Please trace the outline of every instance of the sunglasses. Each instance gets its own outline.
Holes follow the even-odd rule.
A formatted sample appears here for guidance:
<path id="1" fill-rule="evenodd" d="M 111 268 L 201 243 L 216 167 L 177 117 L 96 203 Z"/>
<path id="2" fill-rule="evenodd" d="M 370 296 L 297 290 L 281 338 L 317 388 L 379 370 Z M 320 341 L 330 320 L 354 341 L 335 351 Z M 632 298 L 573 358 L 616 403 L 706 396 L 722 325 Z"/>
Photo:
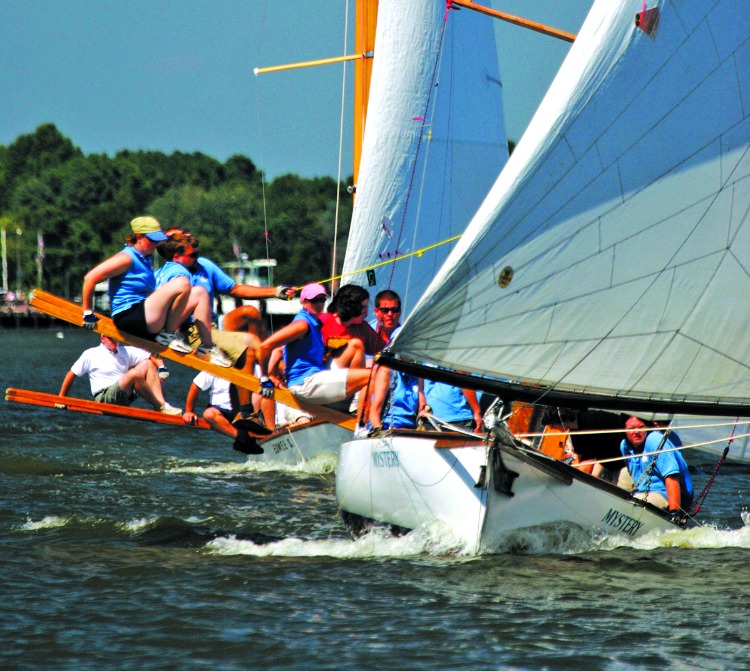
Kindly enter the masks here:
<path id="1" fill-rule="evenodd" d="M 315 303 L 325 303 L 326 299 L 326 295 L 320 295 L 312 299 L 310 299 L 310 302 Z"/>
<path id="2" fill-rule="evenodd" d="M 197 259 L 199 256 L 199 252 L 195 251 L 193 252 L 188 254 L 184 254 L 182 255 L 193 259 Z"/>
<path id="3" fill-rule="evenodd" d="M 394 313 L 400 313 L 400 307 L 378 307 L 377 310 L 385 314 Z"/>

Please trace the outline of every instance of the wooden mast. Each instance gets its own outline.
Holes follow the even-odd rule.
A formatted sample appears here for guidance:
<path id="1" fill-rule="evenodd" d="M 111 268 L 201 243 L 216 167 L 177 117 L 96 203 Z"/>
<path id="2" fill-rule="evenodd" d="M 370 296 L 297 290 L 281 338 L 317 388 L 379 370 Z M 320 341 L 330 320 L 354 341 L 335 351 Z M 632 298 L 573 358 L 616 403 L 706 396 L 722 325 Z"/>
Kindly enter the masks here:
<path id="1" fill-rule="evenodd" d="M 369 94 L 370 82 L 372 70 L 372 53 L 374 52 L 378 5 L 378 0 L 356 0 L 355 51 L 366 56 L 357 60 L 355 64 L 354 97 L 353 152 L 353 182 L 356 187 L 358 175 Z"/>

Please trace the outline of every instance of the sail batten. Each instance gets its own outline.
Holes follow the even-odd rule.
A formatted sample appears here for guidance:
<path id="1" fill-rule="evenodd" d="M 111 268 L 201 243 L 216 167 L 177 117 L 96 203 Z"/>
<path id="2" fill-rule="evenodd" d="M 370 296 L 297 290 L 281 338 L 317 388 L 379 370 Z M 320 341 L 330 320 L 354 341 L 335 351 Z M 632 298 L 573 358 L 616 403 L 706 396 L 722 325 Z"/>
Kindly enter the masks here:
<path id="1" fill-rule="evenodd" d="M 750 403 L 750 314 L 745 307 L 750 286 L 750 13 L 742 0 L 703 4 L 659 2 L 659 30 L 651 37 L 636 28 L 632 17 L 643 7 L 640 2 L 597 0 L 568 56 L 522 140 L 449 259 L 437 275 L 392 347 L 395 358 L 496 380 L 507 379 L 538 387 L 538 394 L 558 391 L 590 397 L 654 399 L 668 403 L 707 404 L 736 408 Z"/>

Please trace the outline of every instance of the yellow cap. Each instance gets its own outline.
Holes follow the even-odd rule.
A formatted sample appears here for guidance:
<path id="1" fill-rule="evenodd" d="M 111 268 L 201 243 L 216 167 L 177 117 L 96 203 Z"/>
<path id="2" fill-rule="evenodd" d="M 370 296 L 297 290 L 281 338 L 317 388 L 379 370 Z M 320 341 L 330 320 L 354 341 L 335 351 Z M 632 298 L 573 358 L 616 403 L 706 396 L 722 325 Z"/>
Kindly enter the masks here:
<path id="1" fill-rule="evenodd" d="M 132 219 L 131 224 L 130 223 L 133 233 L 145 235 L 153 242 L 158 242 L 167 240 L 167 236 L 162 232 L 160 224 L 156 218 L 149 216 L 143 216 Z"/>

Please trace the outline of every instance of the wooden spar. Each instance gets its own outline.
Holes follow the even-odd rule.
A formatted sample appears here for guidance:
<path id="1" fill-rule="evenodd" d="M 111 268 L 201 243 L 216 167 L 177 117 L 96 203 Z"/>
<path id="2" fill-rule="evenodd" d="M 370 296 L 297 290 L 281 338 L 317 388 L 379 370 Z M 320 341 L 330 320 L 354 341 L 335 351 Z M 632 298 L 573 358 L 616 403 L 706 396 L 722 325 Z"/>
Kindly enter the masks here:
<path id="1" fill-rule="evenodd" d="M 262 68 L 255 68 L 253 72 L 256 75 L 288 70 L 332 64 L 349 61 L 371 59 L 371 54 L 365 53 L 361 53 L 308 61 L 306 61 Z"/>
<path id="2" fill-rule="evenodd" d="M 353 146 L 353 185 L 357 184 L 368 102 L 373 60 L 372 58 L 363 58 L 357 60 L 355 64 L 354 89 Z M 378 7 L 378 0 L 357 0 L 356 7 L 355 36 L 355 47 L 361 54 L 373 54 L 375 46 L 375 37 Z"/>
<path id="3" fill-rule="evenodd" d="M 204 420 L 199 418 L 195 424 L 189 425 L 184 423 L 182 416 L 169 415 L 154 410 L 102 403 L 68 396 L 62 396 L 29 390 L 11 388 L 7 388 L 5 394 L 6 401 L 65 410 L 75 411 L 93 414 L 119 417 L 123 418 L 169 424 L 189 428 L 210 429 L 210 425 Z"/>
<path id="4" fill-rule="evenodd" d="M 554 28 L 546 25 L 492 9 L 484 6 L 475 4 L 472 0 L 450 0 L 450 4 L 486 14 L 504 21 L 571 43 L 575 41 L 576 35 L 571 33 Z"/>
<path id="5" fill-rule="evenodd" d="M 260 387 L 259 379 L 234 368 L 224 368 L 211 364 L 207 356 L 195 354 L 180 354 L 153 341 L 137 337 L 131 334 L 120 332 L 109 318 L 97 313 L 98 320 L 95 332 L 146 350 L 161 357 L 186 365 L 197 370 L 205 371 L 238 386 L 256 393 Z M 81 306 L 39 289 L 35 289 L 29 304 L 39 311 L 78 326 L 82 326 L 82 311 Z M 276 388 L 273 394 L 276 400 L 289 406 L 301 409 L 317 417 L 351 430 L 355 428 L 356 420 L 347 414 L 328 407 L 299 400 L 286 389 Z"/>

